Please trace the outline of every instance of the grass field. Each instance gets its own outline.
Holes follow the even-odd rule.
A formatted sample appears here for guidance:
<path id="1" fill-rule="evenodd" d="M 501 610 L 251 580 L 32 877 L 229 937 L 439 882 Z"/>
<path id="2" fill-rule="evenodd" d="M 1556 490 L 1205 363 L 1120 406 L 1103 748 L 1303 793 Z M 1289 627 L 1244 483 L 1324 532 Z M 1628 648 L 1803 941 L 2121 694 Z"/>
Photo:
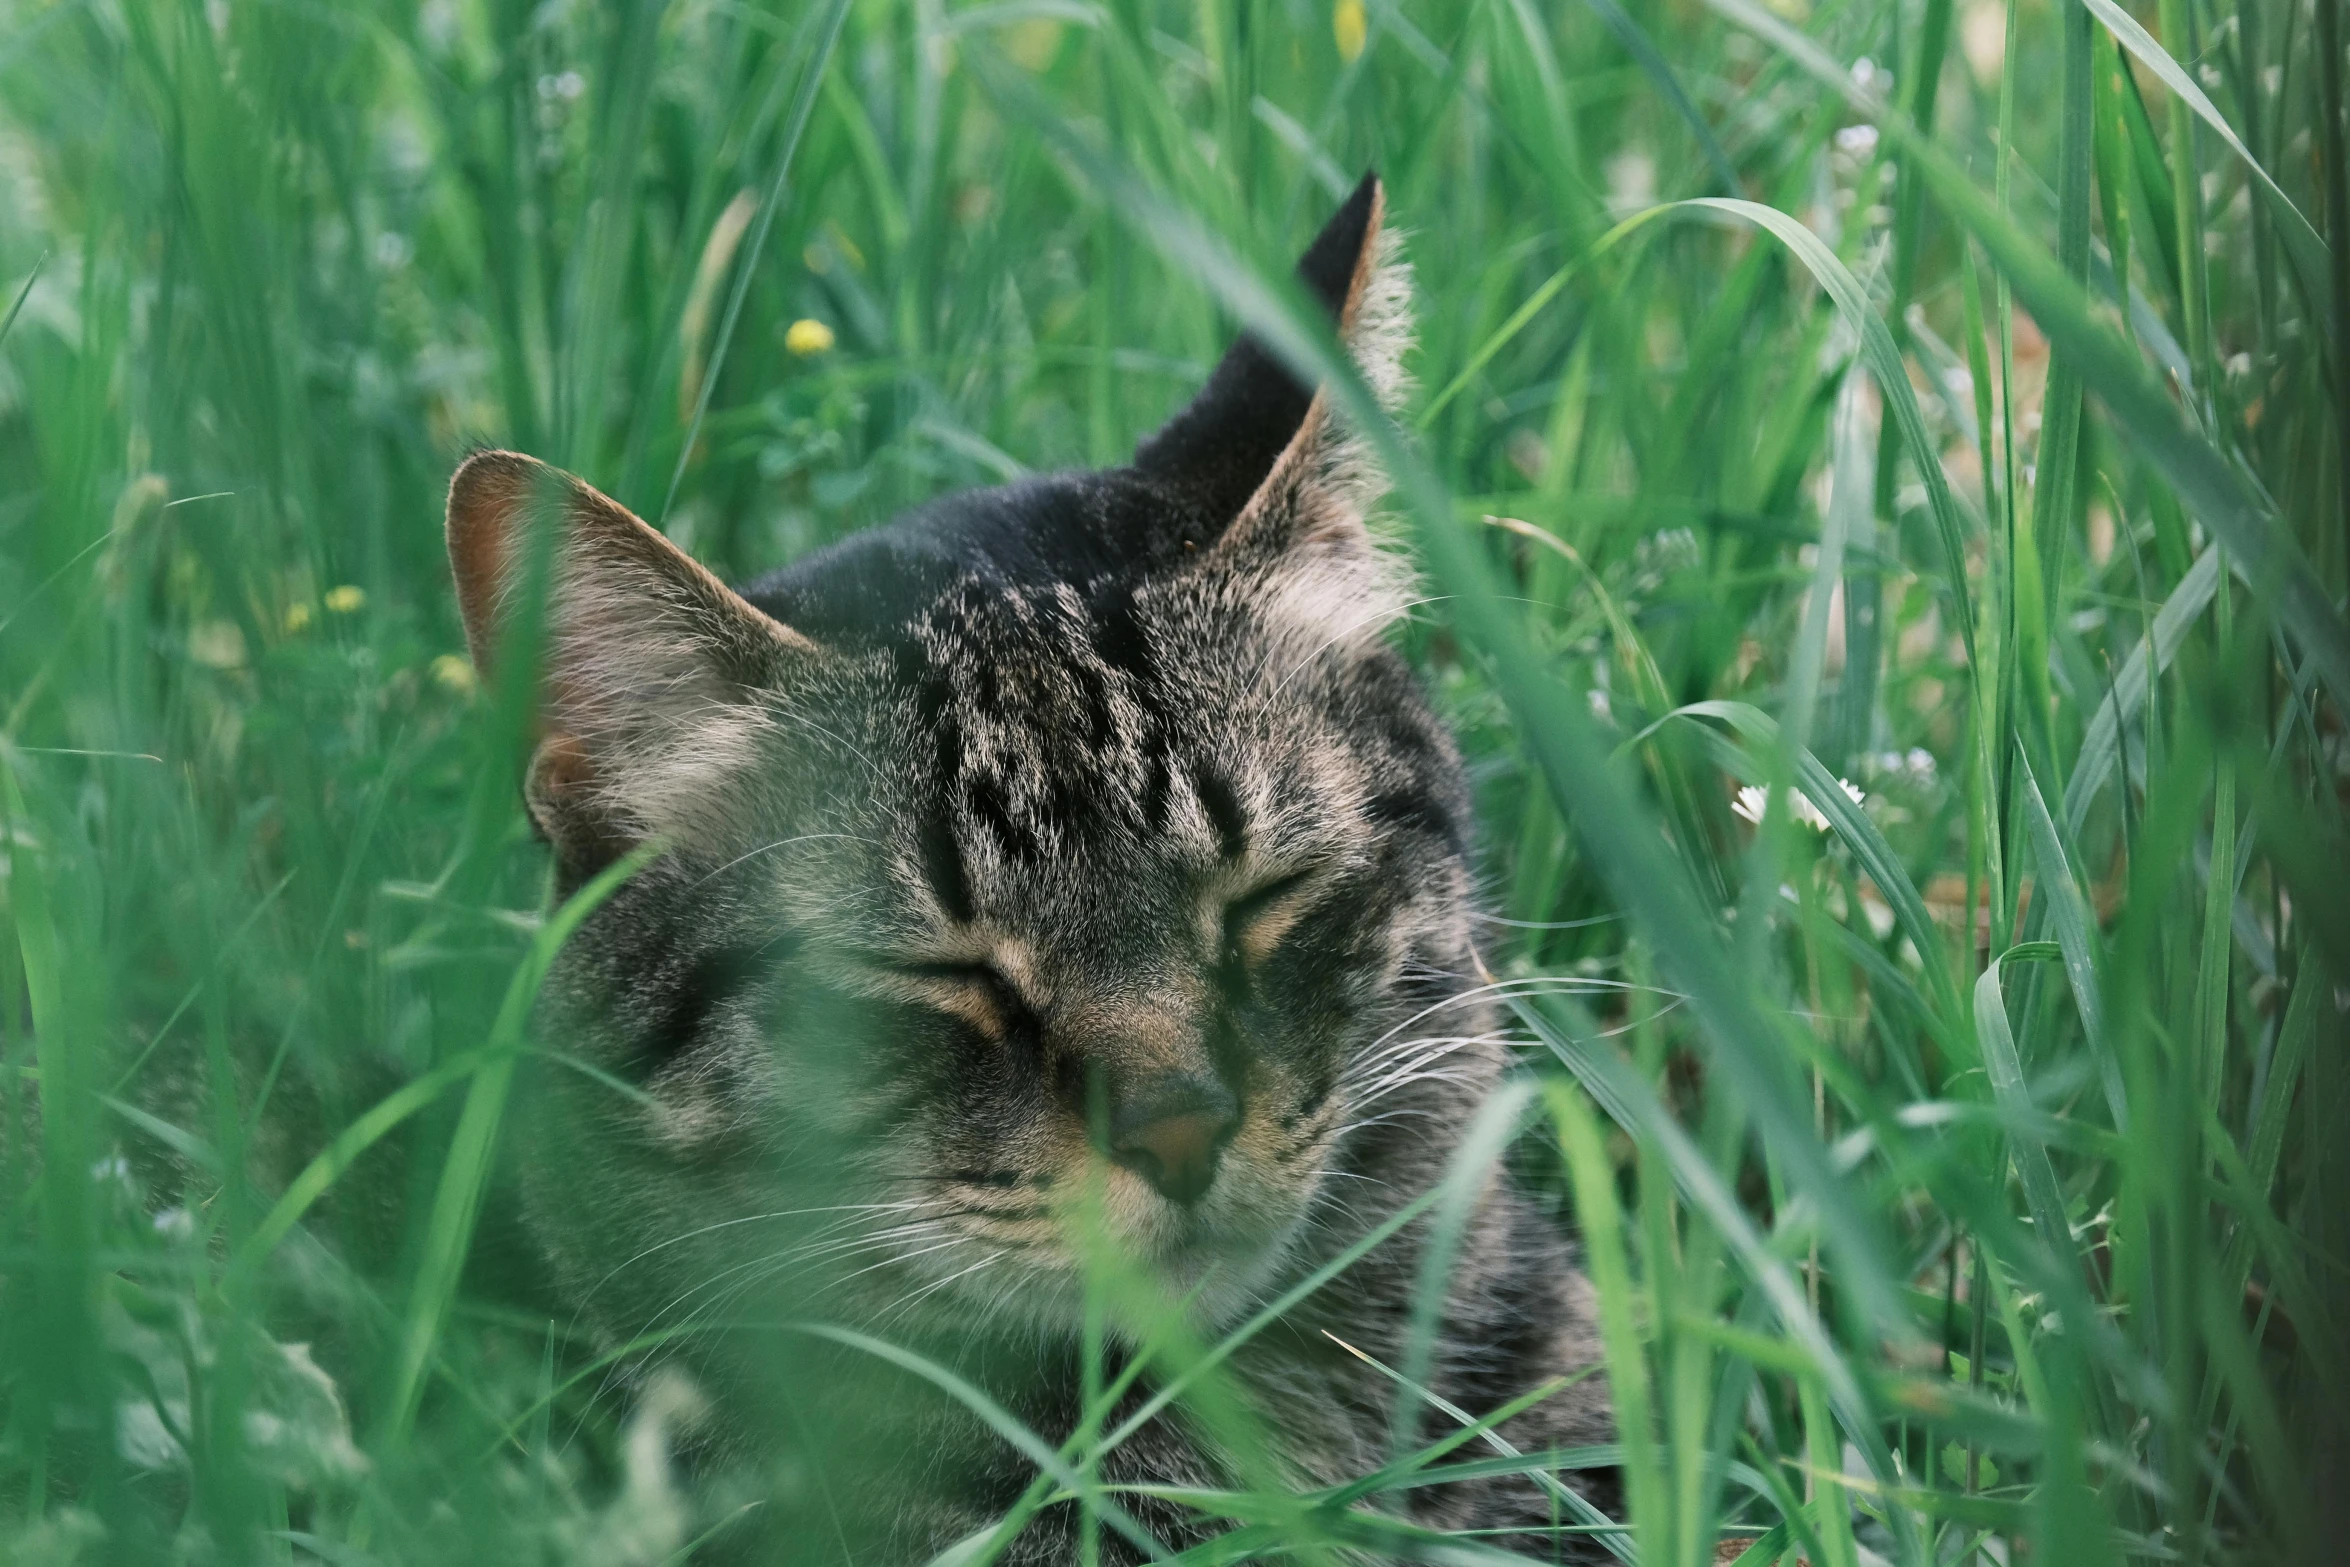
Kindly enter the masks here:
<path id="1" fill-rule="evenodd" d="M 2344 840 L 2350 307 L 2340 0 L 1004 0 L 997 2 L 0 3 L 0 1431 L 0 1562 L 675 1563 L 722 1543 L 729 1513 L 674 1481 L 593 1344 L 506 1289 L 489 1061 L 519 1042 L 492 1024 L 546 914 L 545 872 L 512 790 L 513 737 L 464 660 L 439 538 L 443 486 L 468 442 L 514 444 L 588 476 L 730 576 L 764 569 L 944 489 L 1119 458 L 1198 382 L 1238 320 L 1286 329 L 1285 264 L 1365 166 L 1381 170 L 1418 274 L 1420 388 L 1383 443 L 1426 590 L 1405 639 L 1464 736 L 1484 798 L 1494 969 L 1515 980 L 1533 1095 L 1516 1158 L 1576 1210 L 1603 1300 L 1622 1451 L 1440 1460 L 1624 1466 L 1630 1515 L 1602 1537 L 1644 1564 L 2338 1560 L 2350 1494 L 2350 844 Z M 1257 1523 L 1205 1562 L 1316 1552 L 1350 1536 L 1345 1498 L 1277 1505 L 1247 1476 L 1201 1507 Z M 1445 1562 L 1497 1559 L 1465 1539 L 1386 1547 Z"/>

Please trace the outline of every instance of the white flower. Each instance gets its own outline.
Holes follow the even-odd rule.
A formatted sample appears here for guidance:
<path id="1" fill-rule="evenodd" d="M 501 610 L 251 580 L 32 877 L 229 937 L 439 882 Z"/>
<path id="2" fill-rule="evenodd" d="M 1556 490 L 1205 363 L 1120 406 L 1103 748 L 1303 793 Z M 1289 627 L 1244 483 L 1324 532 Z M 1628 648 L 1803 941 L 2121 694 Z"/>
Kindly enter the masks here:
<path id="1" fill-rule="evenodd" d="M 1751 823 L 1760 825 L 1769 805 L 1769 792 L 1757 786 L 1745 786 L 1738 791 L 1732 806 L 1734 813 Z M 1792 796 L 1790 811 L 1795 820 L 1817 831 L 1825 832 L 1830 824 L 1827 818 L 1805 795 L 1799 791 Z M 1839 778 L 1838 785 L 1857 807 L 1865 802 L 1866 794 L 1847 780 Z"/>
<path id="2" fill-rule="evenodd" d="M 1608 186 L 1608 202 L 1610 211 L 1620 216 L 1643 210 L 1655 204 L 1657 196 L 1656 164 L 1653 158 L 1637 148 L 1627 148 L 1606 159 L 1603 170 Z"/>
<path id="3" fill-rule="evenodd" d="M 1937 766 L 1934 756 L 1922 747 L 1914 747 L 1905 752 L 1890 750 L 1872 754 L 1868 759 L 1870 766 L 1876 773 L 1913 787 L 1930 787 L 1935 781 Z"/>

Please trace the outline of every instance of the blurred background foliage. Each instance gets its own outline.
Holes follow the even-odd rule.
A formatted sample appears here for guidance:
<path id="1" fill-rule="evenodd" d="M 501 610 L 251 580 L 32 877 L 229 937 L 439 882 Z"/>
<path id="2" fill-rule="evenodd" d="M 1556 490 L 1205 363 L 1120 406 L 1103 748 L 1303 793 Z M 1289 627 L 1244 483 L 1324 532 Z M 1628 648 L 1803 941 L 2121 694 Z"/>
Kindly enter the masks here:
<path id="1" fill-rule="evenodd" d="M 678 1410 L 614 1393 L 603 1354 L 539 1301 L 459 1103 L 545 902 L 502 727 L 463 654 L 437 527 L 446 476 L 471 442 L 519 446 L 583 474 L 732 578 L 763 570 L 949 488 L 1119 459 L 1205 376 L 1244 302 L 1182 237 L 1275 275 L 1364 167 L 1380 170 L 1418 278 L 1421 387 L 1401 421 L 1423 464 L 1397 519 L 1431 569 L 1407 642 L 1462 732 L 1486 808 L 1491 966 L 1514 987 L 1531 1069 L 1565 1085 L 1517 1157 L 1592 1230 L 1626 1427 L 1627 1560 L 2327 1560 L 2345 1525 L 2345 1180 L 2344 487 L 2350 345 L 2339 0 L 1070 0 L 817 4 L 8 0 L 0 29 L 0 916 L 0 1559 L 678 1562 L 729 1518 L 662 1457 Z"/>

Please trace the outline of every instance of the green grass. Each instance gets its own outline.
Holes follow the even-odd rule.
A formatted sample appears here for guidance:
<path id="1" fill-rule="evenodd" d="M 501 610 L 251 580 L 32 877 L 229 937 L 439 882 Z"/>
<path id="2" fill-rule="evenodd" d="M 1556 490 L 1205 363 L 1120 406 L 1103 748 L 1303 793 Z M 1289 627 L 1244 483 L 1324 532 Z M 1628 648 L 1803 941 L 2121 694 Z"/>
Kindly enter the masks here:
<path id="1" fill-rule="evenodd" d="M 1624 1426 L 1630 1558 L 1695 1566 L 1750 1538 L 1746 1561 L 2309 1562 L 2338 1553 L 2350 1487 L 2350 1079 L 2344 825 L 2350 312 L 2339 0 L 1691 0 L 909 4 L 809 4 L 11 4 L 1 8 L 0 409 L 0 1561 L 679 1562 L 732 1516 L 646 1467 L 596 1347 L 508 1287 L 497 1147 L 528 986 L 556 929 L 514 794 L 514 708 L 472 688 L 440 554 L 441 487 L 468 440 L 520 445 L 611 489 L 727 574 L 758 571 L 950 487 L 1118 458 L 1190 389 L 1241 319 L 1315 363 L 1326 344 L 1288 315 L 1281 268 L 1359 169 L 1378 166 L 1419 274 L 1422 391 L 1383 442 L 1430 595 L 1405 637 L 1465 738 L 1483 798 L 1496 972 L 1577 979 L 1525 1000 L 1519 1163 L 1581 1218 Z M 1256 1472 L 1197 1504 L 1243 1525 L 1224 1561 L 1342 1541 L 1453 1561 L 1356 1513 L 1430 1463 L 1542 1466 L 1469 1437 L 1327 1497 L 1290 1498 Z M 1040 1465 L 1030 1507 L 1064 1494 L 1117 1527 L 1083 1443 L 1057 1454 L 1019 1433 Z M 1216 1419 L 1215 1345 L 1155 1370 Z"/>

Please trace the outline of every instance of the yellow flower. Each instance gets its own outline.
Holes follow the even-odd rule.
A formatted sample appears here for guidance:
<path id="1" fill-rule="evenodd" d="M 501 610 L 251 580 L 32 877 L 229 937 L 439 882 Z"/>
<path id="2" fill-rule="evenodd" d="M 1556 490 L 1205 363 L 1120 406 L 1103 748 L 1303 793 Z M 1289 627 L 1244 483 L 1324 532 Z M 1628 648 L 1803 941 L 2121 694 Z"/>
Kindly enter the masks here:
<path id="1" fill-rule="evenodd" d="M 1337 47 L 1344 61 L 1351 63 L 1362 54 L 1367 38 L 1367 15 L 1363 0 L 1337 0 L 1333 14 L 1333 30 Z"/>
<path id="2" fill-rule="evenodd" d="M 788 352 L 796 356 L 811 356 L 831 350 L 836 341 L 834 331 L 824 322 L 811 318 L 803 318 L 792 322 L 785 335 L 785 346 Z"/>
<path id="3" fill-rule="evenodd" d="M 453 654 L 443 654 L 432 661 L 430 671 L 435 681 L 448 690 L 460 696 L 467 695 L 475 690 L 478 682 L 475 669 L 466 658 Z"/>
<path id="4" fill-rule="evenodd" d="M 288 635 L 299 634 L 309 626 L 313 617 L 309 605 L 305 603 L 294 603 L 286 609 L 283 619 L 283 628 Z"/>
<path id="5" fill-rule="evenodd" d="M 344 584 L 330 590 L 322 597 L 326 609 L 338 614 L 352 614 L 363 608 L 366 602 L 365 592 L 356 585 Z"/>

